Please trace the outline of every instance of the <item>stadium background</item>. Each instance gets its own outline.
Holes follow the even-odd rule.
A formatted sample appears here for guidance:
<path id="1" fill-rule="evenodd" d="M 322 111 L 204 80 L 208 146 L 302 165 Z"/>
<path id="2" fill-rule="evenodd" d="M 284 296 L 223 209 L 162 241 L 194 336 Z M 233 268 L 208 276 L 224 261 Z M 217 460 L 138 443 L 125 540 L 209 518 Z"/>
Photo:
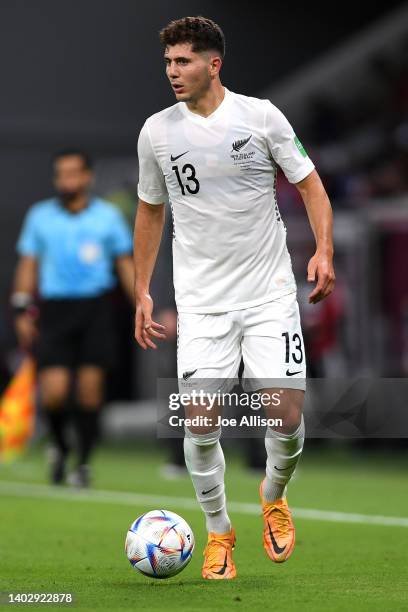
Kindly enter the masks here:
<path id="1" fill-rule="evenodd" d="M 15 243 L 25 210 L 35 201 L 51 193 L 49 159 L 54 150 L 68 146 L 84 146 L 96 159 L 96 191 L 120 205 L 131 223 L 135 214 L 137 174 L 136 148 L 138 131 L 147 116 L 174 102 L 164 74 L 157 32 L 169 20 L 187 14 L 206 14 L 221 24 L 227 36 L 227 53 L 222 77 L 229 90 L 269 98 L 288 115 L 324 180 L 334 208 L 337 288 L 331 300 L 312 311 L 304 298 L 305 267 L 313 246 L 306 216 L 294 189 L 281 177 L 277 199 L 288 230 L 288 239 L 297 278 L 312 377 L 405 377 L 408 372 L 408 140 L 408 3 L 394 2 L 347 6 L 273 6 L 268 3 L 160 2 L 141 4 L 130 0 L 70 2 L 4 0 L 0 9 L 0 51 L 2 59 L 2 94 L 0 98 L 1 229 L 0 310 L 1 388 L 5 387 L 18 359 L 8 303 L 15 260 Z M 397 570 L 392 577 L 381 566 L 368 564 L 363 573 L 361 590 L 353 590 L 344 563 L 353 541 L 361 548 L 354 567 L 360 572 L 372 549 L 377 557 L 403 563 L 404 552 L 398 545 L 407 525 L 406 445 L 407 427 L 389 439 L 343 439 L 335 442 L 311 441 L 293 487 L 293 504 L 308 509 L 401 517 L 394 527 L 361 527 L 340 523 L 298 521 L 304 549 L 309 538 L 324 559 L 329 550 L 324 536 L 319 539 L 313 529 L 332 538 L 337 564 L 326 578 L 326 593 L 333 597 L 331 609 L 365 608 L 355 599 L 362 595 L 371 606 L 395 599 L 396 609 L 402 609 Z M 157 354 L 142 354 L 133 341 L 131 310 L 119 290 L 116 299 L 123 361 L 110 379 L 103 448 L 96 459 L 95 488 L 152 495 L 125 511 L 84 499 L 83 517 L 103 516 L 109 529 L 123 531 L 129 518 L 162 495 L 193 497 L 188 479 L 166 480 L 162 469 L 169 452 L 155 441 L 154 413 L 157 376 L 171 376 L 174 369 L 174 347 L 171 343 Z M 27 488 L 45 482 L 44 436 L 40 417 L 28 452 L 11 466 L 0 466 L 0 495 L 7 499 L 8 534 L 0 540 L 8 553 L 14 549 L 18 520 L 23 520 L 27 499 L 38 530 L 32 544 L 36 555 L 41 551 L 44 515 L 56 522 L 59 498 L 33 500 L 41 491 Z M 255 503 L 258 474 L 248 470 L 248 464 L 260 458 L 248 447 L 228 441 L 226 445 L 231 462 L 229 499 Z M 154 285 L 157 308 L 172 307 L 168 239 L 164 241 Z M 318 588 L 305 569 L 312 559 L 307 549 L 297 568 L 295 558 L 282 582 L 288 587 L 298 579 Z M 1 590 L 21 584 L 18 578 L 27 558 L 18 551 L 4 572 Z M 91 536 L 62 513 L 74 539 Z M 39 569 L 50 567 L 55 542 L 45 540 L 50 554 L 40 557 Z M 201 530 L 200 516 L 180 506 L 179 510 Z M 187 589 L 179 604 L 187 606 L 191 568 L 182 590 Z M 128 584 L 127 567 L 120 564 L 113 569 Z M 84 560 L 77 558 L 67 574 L 74 580 L 76 564 L 83 569 Z M 59 574 L 54 581 L 55 590 L 68 583 Z M 39 578 L 33 568 L 29 573 L 32 590 Z M 79 586 L 88 602 L 93 587 Z M 146 605 L 160 605 L 146 591 Z M 388 544 L 373 543 L 379 531 Z M 319 608 L 310 590 L 310 610 Z M 292 604 L 306 602 L 292 592 Z M 339 567 L 338 584 L 330 582 Z M 240 490 L 243 482 L 248 484 L 248 495 Z M 118 551 L 109 544 L 113 559 Z M 71 492 L 59 494 L 66 501 Z"/>

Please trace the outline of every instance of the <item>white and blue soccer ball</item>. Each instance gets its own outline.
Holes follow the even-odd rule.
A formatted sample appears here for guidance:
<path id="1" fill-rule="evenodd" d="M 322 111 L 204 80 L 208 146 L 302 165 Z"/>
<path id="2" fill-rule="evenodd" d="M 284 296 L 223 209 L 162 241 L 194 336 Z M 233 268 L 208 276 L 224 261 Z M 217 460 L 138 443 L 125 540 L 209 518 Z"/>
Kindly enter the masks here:
<path id="1" fill-rule="evenodd" d="M 130 526 L 125 541 L 125 549 L 127 557 L 133 568 L 145 575 L 154 578 L 168 578 L 174 576 L 180 572 L 187 566 L 191 559 L 195 544 L 194 535 L 188 523 L 181 517 L 173 512 L 165 510 L 152 510 L 138 517 Z"/>

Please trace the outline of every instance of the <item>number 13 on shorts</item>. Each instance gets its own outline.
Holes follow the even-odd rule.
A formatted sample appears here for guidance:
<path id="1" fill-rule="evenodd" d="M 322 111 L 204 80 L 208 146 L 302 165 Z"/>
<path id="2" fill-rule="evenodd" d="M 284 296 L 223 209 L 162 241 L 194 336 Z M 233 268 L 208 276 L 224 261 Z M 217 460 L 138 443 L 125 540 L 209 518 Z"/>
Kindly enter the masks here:
<path id="1" fill-rule="evenodd" d="M 296 367 L 301 368 L 296 371 L 293 371 L 293 368 L 288 367 L 286 371 L 286 376 L 292 376 L 301 373 L 304 366 L 304 353 L 302 345 L 302 339 L 299 333 L 295 333 L 291 334 L 287 330 L 281 334 L 285 341 L 285 365 L 293 364 L 295 369 Z"/>

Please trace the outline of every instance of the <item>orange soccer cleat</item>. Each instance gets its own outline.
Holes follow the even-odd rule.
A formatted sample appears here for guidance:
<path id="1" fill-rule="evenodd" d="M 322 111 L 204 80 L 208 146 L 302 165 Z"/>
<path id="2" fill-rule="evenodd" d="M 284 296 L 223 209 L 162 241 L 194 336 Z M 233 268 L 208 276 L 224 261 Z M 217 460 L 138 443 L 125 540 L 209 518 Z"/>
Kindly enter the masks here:
<path id="1" fill-rule="evenodd" d="M 203 554 L 205 558 L 202 570 L 202 577 L 206 579 L 232 579 L 236 577 L 236 568 L 232 556 L 232 551 L 235 546 L 235 532 L 233 528 L 229 533 L 223 534 L 217 534 L 211 531 L 208 535 L 208 541 Z"/>
<path id="2" fill-rule="evenodd" d="M 260 487 L 260 494 L 264 519 L 263 541 L 266 552 L 272 561 L 279 563 L 286 561 L 290 556 L 293 550 L 295 542 L 295 530 L 290 511 L 285 497 L 271 502 L 264 501 L 262 493 L 263 480 Z"/>

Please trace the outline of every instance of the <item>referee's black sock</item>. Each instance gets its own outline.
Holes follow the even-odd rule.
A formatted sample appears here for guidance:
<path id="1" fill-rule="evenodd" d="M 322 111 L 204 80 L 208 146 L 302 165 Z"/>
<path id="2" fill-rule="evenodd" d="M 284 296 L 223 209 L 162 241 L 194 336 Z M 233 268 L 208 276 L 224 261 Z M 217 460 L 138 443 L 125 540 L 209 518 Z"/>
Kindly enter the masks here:
<path id="1" fill-rule="evenodd" d="M 66 439 L 66 433 L 67 411 L 64 406 L 54 409 L 49 409 L 45 408 L 44 412 L 48 422 L 48 426 L 51 436 L 59 451 L 65 456 L 69 450 L 69 446 Z"/>
<path id="2" fill-rule="evenodd" d="M 84 465 L 88 464 L 90 456 L 98 440 L 99 434 L 99 408 L 85 408 L 81 406 L 77 406 L 76 419 L 78 442 L 78 465 Z"/>

